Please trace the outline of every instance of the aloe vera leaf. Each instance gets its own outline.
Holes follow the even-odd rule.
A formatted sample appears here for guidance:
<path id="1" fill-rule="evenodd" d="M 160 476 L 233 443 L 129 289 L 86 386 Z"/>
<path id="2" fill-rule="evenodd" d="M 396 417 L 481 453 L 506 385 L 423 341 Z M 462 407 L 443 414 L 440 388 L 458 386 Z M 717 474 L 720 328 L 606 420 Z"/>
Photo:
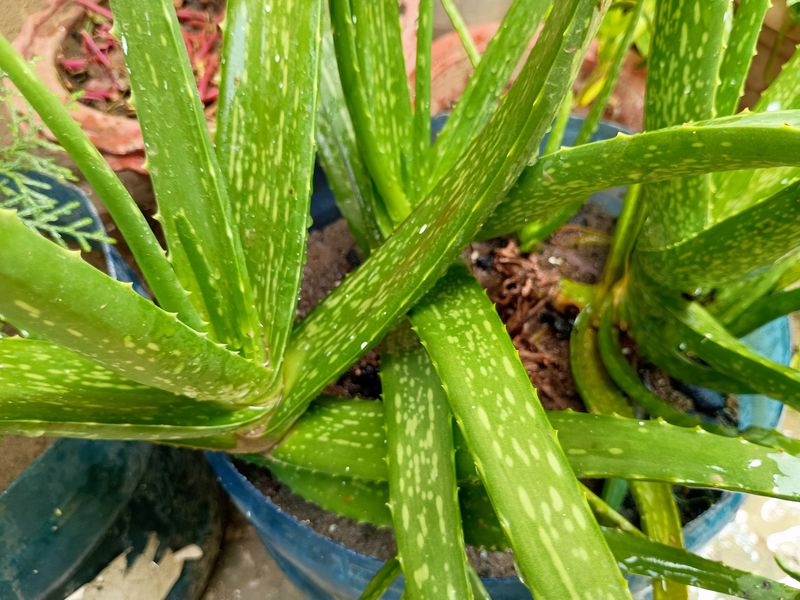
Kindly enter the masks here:
<path id="1" fill-rule="evenodd" d="M 265 4 L 260 0 L 230 0 L 227 4 L 215 142 L 216 155 L 227 183 L 231 223 L 241 240 L 247 270 L 253 287 L 258 318 L 265 324 L 264 339 L 257 342 L 266 345 L 270 369 L 279 369 L 295 316 L 307 235 L 314 156 L 315 117 L 317 113 L 322 0 Z"/>
<path id="2" fill-rule="evenodd" d="M 757 43 L 763 21 L 770 4 L 770 0 L 744 0 L 739 2 L 736 8 L 731 29 L 719 69 L 719 84 L 715 93 L 715 114 L 720 115 L 733 114 L 737 112 L 739 101 L 743 93 L 746 79 L 752 59 L 756 52 Z"/>
<path id="3" fill-rule="evenodd" d="M 647 130 L 714 117 L 715 91 L 718 85 L 718 73 L 727 36 L 727 13 L 732 5 L 731 0 L 710 0 L 700 3 L 687 3 L 682 0 L 662 0 L 656 4 L 655 28 L 648 65 L 648 73 L 644 125 Z M 640 245 L 649 248 L 658 248 L 670 245 L 704 229 L 710 221 L 712 200 L 710 175 L 699 175 L 694 177 L 677 178 L 644 187 L 643 192 L 649 204 L 648 218 L 643 228 Z"/>
<path id="4" fill-rule="evenodd" d="M 460 40 L 467 56 L 473 68 L 477 67 L 481 57 L 467 26 L 458 8 L 452 0 L 441 0 L 441 5 Z"/>
<path id="5" fill-rule="evenodd" d="M 405 596 L 409 599 L 442 598 L 469 599 L 473 597 L 469 579 L 458 501 L 458 490 L 455 471 L 451 413 L 445 393 L 427 354 L 407 324 L 402 323 L 387 338 L 381 358 L 381 377 L 387 438 L 387 464 L 391 508 L 399 559 L 406 577 Z"/>
<path id="6" fill-rule="evenodd" d="M 433 186 L 454 166 L 477 133 L 489 122 L 497 108 L 497 104 L 510 79 L 513 72 L 520 62 L 538 26 L 552 3 L 547 0 L 515 0 L 508 10 L 499 28 L 487 47 L 483 58 L 478 64 L 459 100 L 453 108 L 433 147 L 429 161 L 433 167 L 429 184 Z"/>
<path id="7" fill-rule="evenodd" d="M 390 512 L 387 504 L 388 494 L 388 487 L 385 482 L 375 482 L 350 478 L 346 476 L 335 476 L 274 461 L 268 461 L 269 468 L 277 477 L 295 493 L 325 509 L 361 522 L 367 522 L 379 527 L 391 527 L 392 523 Z"/>
<path id="8" fill-rule="evenodd" d="M 264 415 L 266 410 L 255 407 L 240 408 L 220 402 L 198 402 L 191 398 L 179 396 L 126 379 L 65 349 L 45 341 L 14 337 L 0 339 L 0 430 L 31 435 L 47 435 L 97 439 L 130 439 L 160 441 L 223 436 L 243 428 Z M 219 441 L 204 447 L 219 447 Z"/>
<path id="9" fill-rule="evenodd" d="M 569 90 L 562 101 L 551 129 L 548 135 L 545 147 L 543 154 L 547 155 L 560 149 L 562 145 L 564 136 L 570 119 L 574 98 L 573 90 Z"/>
<path id="10" fill-rule="evenodd" d="M 240 242 L 231 225 L 229 201 L 223 176 L 214 153 L 175 11 L 170 0 L 144 0 L 135 3 L 112 0 L 116 28 L 131 77 L 131 87 L 136 98 L 137 117 L 142 128 L 149 169 L 158 202 L 160 217 L 175 272 L 201 315 L 208 320 L 215 339 L 263 363 L 264 353 L 259 322 L 254 308 L 253 294 Z M 180 218 L 191 224 L 193 239 L 181 238 L 177 229 Z M 209 284 L 203 273 L 211 274 L 213 284 Z"/>
<path id="11" fill-rule="evenodd" d="M 593 102 L 577 136 L 574 143 L 575 146 L 583 144 L 589 141 L 596 130 L 615 87 L 623 64 L 631 45 L 644 5 L 644 0 L 636 0 L 632 8 L 625 17 L 628 19 L 622 36 L 614 41 L 615 45 L 608 71 L 603 81 L 602 87 Z"/>
<path id="12" fill-rule="evenodd" d="M 632 534 L 639 536 L 645 536 L 642 532 L 633 525 L 623 516 L 585 485 L 581 483 L 581 488 L 593 513 L 601 525 L 613 526 Z"/>
<path id="13" fill-rule="evenodd" d="M 634 413 L 628 402 L 605 371 L 597 345 L 597 333 L 591 323 L 593 315 L 591 306 L 581 311 L 575 322 L 570 341 L 570 364 L 577 388 L 590 412 L 602 414 L 616 414 L 627 417 L 633 417 Z M 643 530 L 654 540 L 681 547 L 683 543 L 681 524 L 676 502 L 669 485 L 649 482 L 631 481 L 630 489 L 642 518 Z M 664 582 L 654 586 L 654 598 L 687 598 L 688 593 L 685 587 L 672 583 Z M 606 485 L 620 487 L 617 480 L 609 480 Z"/>
<path id="14" fill-rule="evenodd" d="M 782 316 L 800 310 L 800 287 L 795 289 L 779 292 L 760 298 L 749 307 L 748 311 L 742 314 L 732 325 L 729 329 L 734 336 L 740 337 Z"/>
<path id="15" fill-rule="evenodd" d="M 796 48 L 794 54 L 783 66 L 779 74 L 761 95 L 754 108 L 755 112 L 772 112 L 796 108 L 800 108 L 800 71 L 800 53 Z"/>
<path id="16" fill-rule="evenodd" d="M 405 186 L 402 150 L 409 147 L 411 122 L 410 103 L 400 47 L 399 20 L 396 3 L 332 0 L 330 6 L 333 35 L 342 87 L 364 161 L 373 179 L 387 211 L 394 222 L 399 222 L 409 213 L 410 205 Z"/>
<path id="17" fill-rule="evenodd" d="M 294 331 L 285 362 L 286 393 L 266 432 L 275 441 L 281 437 L 326 383 L 334 378 L 379 341 L 384 333 L 434 284 L 468 241 L 474 238 L 482 223 L 517 177 L 533 148 L 543 136 L 583 54 L 578 48 L 585 44 L 606 6 L 572 0 L 560 4 L 551 14 L 537 45 L 503 104 L 482 135 L 472 142 L 459 167 L 448 174 L 384 244 L 372 254 L 366 262 L 318 305 Z M 334 355 L 329 352 L 330 347 L 338 349 Z"/>
<path id="18" fill-rule="evenodd" d="M 656 277 L 660 285 L 690 291 L 698 288 L 719 285 L 735 280 L 762 267 L 767 267 L 795 252 L 800 233 L 800 181 L 782 190 L 771 197 L 672 246 L 657 248 L 637 247 L 635 258 L 637 265 L 652 277 Z"/>
<path id="19" fill-rule="evenodd" d="M 202 330 L 204 325 L 187 294 L 178 281 L 161 247 L 142 214 L 122 183 L 79 126 L 71 117 L 67 110 L 36 76 L 25 61 L 12 47 L 4 37 L 0 35 L 0 69 L 7 74 L 70 156 L 102 200 L 130 248 L 147 282 L 161 306 L 166 310 L 178 313 L 179 318 L 195 329 Z"/>
<path id="20" fill-rule="evenodd" d="M 800 252 L 796 252 L 791 255 L 777 262 L 773 265 L 748 276 L 743 277 L 721 287 L 715 287 L 712 301 L 706 305 L 708 309 L 724 326 L 728 327 L 740 317 L 749 311 L 751 306 L 762 297 L 778 292 L 792 283 L 785 278 L 792 278 L 792 271 L 800 262 Z"/>
<path id="21" fill-rule="evenodd" d="M 742 382 L 753 382 L 760 392 L 793 406 L 800 407 L 800 371 L 776 363 L 758 355 L 745 344 L 733 336 L 698 303 L 672 299 L 671 303 L 663 305 L 671 317 L 672 326 L 679 328 L 687 350 L 695 353 L 714 369 L 725 373 Z"/>
<path id="22" fill-rule="evenodd" d="M 571 206 L 574 214 L 591 193 L 621 185 L 662 181 L 675 177 L 720 171 L 796 164 L 800 146 L 800 111 L 756 114 L 748 113 L 630 135 L 618 134 L 615 138 L 563 149 L 542 157 L 524 171 L 517 183 L 487 221 L 480 234 L 481 240 L 496 237 L 516 230 L 525 224 L 537 220 L 549 221 L 549 217 L 554 211 Z"/>
<path id="23" fill-rule="evenodd" d="M 800 179 L 800 172 L 795 163 L 794 167 L 769 169 L 745 170 L 729 173 L 720 173 L 715 176 L 716 189 L 715 218 L 720 220 L 750 206 L 761 199 L 772 195 L 788 184 Z M 796 50 L 792 57 L 783 67 L 781 72 L 761 95 L 754 108 L 756 112 L 765 113 L 800 108 L 800 54 Z"/>
<path id="24" fill-rule="evenodd" d="M 133 381 L 193 398 L 231 403 L 267 406 L 271 404 L 266 370 L 204 337 L 133 291 L 131 285 L 117 282 L 81 259 L 80 253 L 63 249 L 34 232 L 17 219 L 13 211 L 0 210 L 0 313 L 20 327 L 44 339 L 65 347 Z"/>
<path id="25" fill-rule="evenodd" d="M 664 314 L 658 300 L 651 291 L 647 290 L 645 285 L 633 285 L 626 288 L 627 293 L 620 305 L 621 318 L 628 323 L 630 332 L 636 341 L 644 356 L 672 376 L 686 383 L 690 383 L 728 393 L 759 393 L 752 383 L 738 380 L 730 373 L 722 373 L 715 370 L 695 355 L 686 352 L 687 347 L 684 338 L 687 333 L 673 323 L 669 316 Z"/>
<path id="26" fill-rule="evenodd" d="M 753 426 L 741 431 L 735 427 L 729 427 L 705 421 L 697 415 L 688 414 L 675 408 L 652 392 L 643 384 L 634 368 L 630 365 L 623 354 L 617 333 L 613 330 L 611 310 L 607 310 L 602 314 L 598 331 L 598 343 L 601 357 L 608 373 L 618 386 L 634 401 L 652 416 L 662 418 L 671 424 L 686 427 L 699 427 L 711 433 L 732 437 L 741 437 L 753 443 L 769 447 L 780 448 L 793 455 L 800 456 L 800 441 L 786 436 L 772 429 Z"/>
<path id="27" fill-rule="evenodd" d="M 367 169 L 360 155 L 353 128 L 346 106 L 339 76 L 332 36 L 326 28 L 321 41 L 320 94 L 317 121 L 317 155 L 326 175 L 337 205 L 348 224 L 350 230 L 360 249 L 366 254 L 383 241 L 382 231 L 391 231 L 390 220 L 378 199 Z"/>
<path id="28" fill-rule="evenodd" d="M 402 573 L 400 562 L 397 557 L 393 557 L 385 562 L 375 575 L 359 597 L 359 600 L 379 600 L 395 581 Z"/>
<path id="29" fill-rule="evenodd" d="M 566 412 L 548 412 L 547 416 L 576 475 L 582 478 L 617 477 L 640 481 L 657 481 L 693 487 L 711 487 L 797 500 L 800 495 L 797 482 L 790 479 L 800 463 L 800 456 L 795 447 L 791 453 L 753 443 L 743 439 L 716 435 L 700 429 L 674 426 L 660 419 L 645 421 L 614 416 Z M 322 412 L 328 412 L 333 405 L 340 412 L 328 422 L 314 417 L 315 407 L 300 420 L 290 434 L 264 459 L 270 465 L 274 462 L 338 477 L 346 477 L 362 481 L 386 482 L 385 441 L 376 441 L 384 435 L 381 417 L 384 407 L 377 401 L 340 401 L 322 404 Z M 458 478 L 461 485 L 478 482 L 475 471 L 462 469 L 463 461 L 458 461 Z M 364 461 L 352 461 L 350 457 L 362 448 Z M 305 443 L 315 437 L 324 436 L 316 445 Z M 693 461 L 692 456 L 708 456 L 708 461 Z M 338 427 L 332 428 L 331 421 L 338 422 Z M 336 446 L 337 452 L 330 452 L 330 446 Z M 350 446 L 350 455 L 342 450 Z M 664 456 L 675 458 L 664 462 Z"/>
<path id="30" fill-rule="evenodd" d="M 428 154 L 431 144 L 431 59 L 433 32 L 434 6 L 434 0 L 420 0 L 419 15 L 417 23 L 416 64 L 414 74 L 414 113 L 413 117 L 412 170 L 410 175 L 413 191 L 412 200 L 415 202 L 423 195 L 428 176 Z"/>
<path id="31" fill-rule="evenodd" d="M 659 543 L 642 536 L 603 526 L 602 532 L 623 572 L 656 578 L 668 579 L 675 582 L 747 598 L 766 600 L 781 600 L 798 597 L 798 590 L 775 581 L 732 568 L 722 563 L 706 559 L 682 549 Z M 504 550 L 508 546 L 496 518 L 491 512 L 491 506 L 484 490 L 474 486 L 467 486 L 468 495 L 462 492 L 462 502 L 465 519 L 465 532 L 469 543 L 492 550 Z"/>
<path id="32" fill-rule="evenodd" d="M 611 529 L 605 528 L 603 532 L 607 541 L 624 572 L 652 577 L 659 577 L 722 593 L 755 600 L 775 600 L 798 597 L 800 590 L 773 580 L 730 567 L 722 563 L 703 558 L 687 551 L 651 541 L 641 537 Z"/>
<path id="33" fill-rule="evenodd" d="M 457 265 L 440 281 L 435 290 L 413 309 L 410 318 L 441 380 L 452 409 L 515 554 L 515 561 L 533 594 L 540 597 L 564 598 L 581 597 L 586 592 L 624 598 L 626 590 L 562 450 L 505 328 L 485 292 L 463 266 Z"/>

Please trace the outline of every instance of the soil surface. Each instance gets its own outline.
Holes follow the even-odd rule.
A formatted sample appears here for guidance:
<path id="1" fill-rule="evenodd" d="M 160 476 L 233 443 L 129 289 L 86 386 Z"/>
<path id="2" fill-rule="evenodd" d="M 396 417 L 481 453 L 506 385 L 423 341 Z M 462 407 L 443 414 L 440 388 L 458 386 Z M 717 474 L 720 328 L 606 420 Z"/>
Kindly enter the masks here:
<path id="1" fill-rule="evenodd" d="M 41 454 L 55 441 L 50 438 L 34 438 L 8 435 L 0 437 L 0 494 L 15 479 Z"/>
<path id="2" fill-rule="evenodd" d="M 467 262 L 496 305 L 545 408 L 555 410 L 571 409 L 585 411 L 568 367 L 569 336 L 579 309 L 564 302 L 558 293 L 558 280 L 563 277 L 586 284 L 598 281 L 609 248 L 615 220 L 592 205 L 588 205 L 574 219 L 533 252 L 523 254 L 514 238 L 472 244 L 463 254 Z M 265 469 L 240 462 L 239 469 L 276 504 L 323 535 L 358 551 L 384 560 L 396 555 L 395 539 L 391 530 L 357 522 L 327 511 L 293 493 Z M 311 234 L 297 318 L 304 316 L 360 263 L 361 256 L 343 220 Z M 379 398 L 381 387 L 378 373 L 380 362 L 379 350 L 373 350 L 325 390 L 327 394 L 345 397 Z M 468 546 L 467 554 L 480 576 L 500 577 L 516 575 L 511 551 L 498 552 Z M 645 380 L 655 392 L 681 408 L 698 407 L 691 398 L 678 389 L 667 375 L 640 360 L 637 365 Z M 674 488 L 684 523 L 690 521 L 709 507 L 721 494 L 715 491 Z M 629 496 L 620 511 L 638 526 L 639 518 Z M 587 483 L 599 491 L 602 482 L 592 481 Z M 735 414 L 735 403 L 729 402 L 728 410 Z"/>
<path id="3" fill-rule="evenodd" d="M 79 102 L 113 116 L 135 118 L 135 111 L 130 101 L 131 89 L 123 53 L 118 41 L 110 32 L 112 19 L 108 18 L 109 8 L 107 0 L 96 2 L 102 13 L 87 9 L 86 16 L 78 20 L 63 42 L 57 61 L 57 68 L 66 89 L 71 92 L 83 92 Z M 202 101 L 213 111 L 218 92 L 216 80 L 218 72 L 222 37 L 219 24 L 224 15 L 225 0 L 178 0 L 175 4 L 185 43 Z"/>

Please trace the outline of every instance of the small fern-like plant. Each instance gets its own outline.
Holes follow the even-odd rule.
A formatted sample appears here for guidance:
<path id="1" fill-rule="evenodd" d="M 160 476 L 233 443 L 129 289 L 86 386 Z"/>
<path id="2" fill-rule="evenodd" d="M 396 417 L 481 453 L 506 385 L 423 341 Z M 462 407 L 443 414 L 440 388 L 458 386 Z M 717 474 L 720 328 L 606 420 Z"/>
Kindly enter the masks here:
<path id="1" fill-rule="evenodd" d="M 394 529 L 399 551 L 368 591 L 374 597 L 402 569 L 408 599 L 487 597 L 466 559 L 464 543 L 513 549 L 519 574 L 538 598 L 628 598 L 623 571 L 666 580 L 653 588 L 657 598 L 685 598 L 688 584 L 753 598 L 797 597 L 795 589 L 685 552 L 671 484 L 727 489 L 800 500 L 800 443 L 767 429 L 732 430 L 671 409 L 644 386 L 620 349 L 619 329 L 626 329 L 649 359 L 676 378 L 727 392 L 762 392 L 796 407 L 800 404 L 800 374 L 753 354 L 737 337 L 797 307 L 800 171 L 800 54 L 794 57 L 751 112 L 736 112 L 767 0 L 713 1 L 658 0 L 655 10 L 644 133 L 559 149 L 557 139 L 569 110 L 569 93 L 585 49 L 602 21 L 609 0 L 515 0 L 434 144 L 430 137 L 430 53 L 433 1 L 421 0 L 414 91 L 406 86 L 397 3 L 357 0 L 228 1 L 216 130 L 212 143 L 170 0 L 112 1 L 115 29 L 127 61 L 167 247 L 163 250 L 124 187 L 65 111 L 5 40 L 0 40 L 0 65 L 95 188 L 128 243 L 156 300 L 148 301 L 30 229 L 15 210 L 0 210 L 0 313 L 33 336 L 0 339 L 0 430 L 25 434 L 139 440 L 243 453 L 265 464 L 290 488 L 326 508 Z M 632 184 L 602 281 L 580 294 L 585 305 L 572 336 L 572 369 L 590 414 L 545 413 L 494 307 L 458 258 L 467 242 L 520 231 L 533 244 L 567 220 L 593 191 Z M 296 326 L 295 307 L 303 264 L 315 154 L 325 169 L 343 214 L 367 260 Z M 382 344 L 382 402 L 318 397 L 324 387 L 377 344 Z M 629 483 L 645 526 L 641 532 L 579 483 L 579 476 Z M 554 121 L 552 141 L 540 157 L 537 148 Z M 584 126 L 587 141 L 602 110 L 596 109 Z M 643 1 L 637 1 L 626 18 L 640 18 Z M 526 59 L 529 42 L 543 21 L 538 40 Z M 612 60 L 607 86 L 618 68 Z"/>

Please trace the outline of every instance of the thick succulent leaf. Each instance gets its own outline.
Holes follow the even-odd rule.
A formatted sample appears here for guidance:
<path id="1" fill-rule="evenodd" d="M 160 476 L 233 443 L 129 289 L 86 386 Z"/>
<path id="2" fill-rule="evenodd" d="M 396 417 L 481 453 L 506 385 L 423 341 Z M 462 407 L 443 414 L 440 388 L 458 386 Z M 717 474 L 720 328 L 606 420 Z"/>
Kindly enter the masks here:
<path id="1" fill-rule="evenodd" d="M 345 102 L 338 70 L 332 36 L 326 28 L 321 42 L 320 93 L 317 121 L 317 154 L 335 198 L 336 203 L 347 222 L 351 232 L 361 250 L 366 253 L 380 244 L 383 238 L 381 231 L 391 229 L 389 218 L 377 198 L 369 173 L 360 155 L 351 120 Z"/>
<path id="2" fill-rule="evenodd" d="M 775 581 L 733 568 L 721 563 L 700 557 L 685 550 L 652 541 L 643 536 L 624 532 L 608 527 L 602 527 L 602 532 L 622 571 L 626 573 L 670 580 L 679 583 L 751 599 L 772 600 L 783 600 L 800 597 L 798 590 Z M 491 512 L 491 505 L 484 491 L 478 487 L 468 486 L 462 493 L 462 503 L 465 519 L 465 533 L 470 544 L 494 550 L 503 550 L 508 546 L 498 522 Z"/>
<path id="3" fill-rule="evenodd" d="M 458 7 L 454 4 L 453 0 L 441 0 L 440 3 L 452 26 L 456 32 L 471 64 L 474 69 L 480 61 L 480 54 L 470 33 L 469 29 L 460 12 Z"/>
<path id="4" fill-rule="evenodd" d="M 481 477 L 514 551 L 516 564 L 534 595 L 547 598 L 583 598 L 586 591 L 611 597 L 626 597 L 626 590 L 557 439 L 503 324 L 482 288 L 463 266 L 454 266 L 429 295 L 412 310 L 410 318 L 436 369 Z"/>
<path id="5" fill-rule="evenodd" d="M 780 191 L 771 197 L 671 246 L 658 248 L 638 246 L 635 255 L 636 264 L 663 286 L 690 292 L 698 288 L 719 285 L 736 280 L 750 273 L 769 266 L 795 252 L 800 238 L 800 181 Z"/>
<path id="6" fill-rule="evenodd" d="M 794 168 L 748 170 L 732 173 L 718 174 L 715 179 L 717 189 L 714 207 L 717 220 L 733 214 L 751 205 L 760 199 L 772 195 L 784 186 L 800 178 L 800 169 Z M 783 67 L 781 72 L 761 95 L 753 110 L 764 113 L 800 108 L 800 52 L 795 51 L 794 55 Z"/>
<path id="7" fill-rule="evenodd" d="M 732 26 L 719 70 L 719 85 L 715 92 L 715 115 L 727 115 L 736 113 L 738 108 L 739 100 L 743 93 L 747 76 L 752 59 L 756 52 L 757 42 L 766 13 L 771 4 L 770 0 L 741 0 L 736 7 Z"/>
<path id="8" fill-rule="evenodd" d="M 413 118 L 412 171 L 410 176 L 413 191 L 412 202 L 423 196 L 425 187 L 428 177 L 428 154 L 431 143 L 431 59 L 433 32 L 434 8 L 434 0 L 420 0 L 419 15 L 417 23 L 417 35 L 416 62 L 414 74 L 414 113 Z"/>
<path id="9" fill-rule="evenodd" d="M 400 41 L 398 3 L 338 0 L 330 3 L 333 35 L 342 87 L 364 161 L 376 185 L 386 210 L 394 222 L 399 222 L 408 214 L 410 207 L 406 185 L 404 160 L 411 141 L 411 109 Z"/>
<path id="10" fill-rule="evenodd" d="M 362 593 L 358 600 L 379 600 L 395 581 L 402 573 L 400 562 L 396 556 L 386 561 L 376 574 Z"/>
<path id="11" fill-rule="evenodd" d="M 110 370 L 139 383 L 199 399 L 253 405 L 270 403 L 267 371 L 199 334 L 131 289 L 131 285 L 117 282 L 82 260 L 79 253 L 66 250 L 45 239 L 19 221 L 13 212 L 0 210 L 0 312 L 19 327 L 86 357 Z"/>
<path id="12" fill-rule="evenodd" d="M 733 568 L 718 562 L 706 559 L 681 549 L 653 542 L 641 537 L 607 528 L 603 530 L 607 541 L 624 572 L 652 577 L 660 577 L 685 584 L 753 600 L 780 600 L 800 597 L 800 590 L 773 580 Z"/>
<path id="13" fill-rule="evenodd" d="M 795 289 L 779 292 L 762 297 L 751 305 L 746 313 L 742 314 L 729 329 L 734 336 L 742 336 L 782 316 L 800 310 L 800 287 Z"/>
<path id="14" fill-rule="evenodd" d="M 203 325 L 185 290 L 181 287 L 161 247 L 135 202 L 114 172 L 58 99 L 35 75 L 26 61 L 15 51 L 4 37 L 0 34 L 0 70 L 9 76 L 18 89 L 37 112 L 61 145 L 68 153 L 105 205 L 131 250 L 148 284 L 162 307 L 166 310 L 176 312 L 181 320 L 198 330 L 202 329 Z"/>
<path id="15" fill-rule="evenodd" d="M 681 0 L 662 0 L 656 4 L 655 27 L 648 64 L 648 71 L 644 126 L 648 130 L 714 117 L 714 105 L 720 65 L 727 36 L 727 13 L 732 5 L 731 0 L 707 0 L 701 3 L 688 3 Z M 640 245 L 657 248 L 672 244 L 704 229 L 711 219 L 711 178 L 708 174 L 689 178 L 677 178 L 644 187 L 643 193 L 650 206 Z"/>
<path id="16" fill-rule="evenodd" d="M 387 464 L 391 508 L 399 559 L 406 577 L 405 596 L 409 599 L 443 598 L 472 599 L 459 509 L 453 447 L 452 416 L 444 390 L 426 352 L 407 324 L 403 323 L 388 336 L 381 359 L 381 377 L 387 437 Z"/>
<path id="17" fill-rule="evenodd" d="M 434 185 L 453 167 L 474 136 L 486 125 L 497 108 L 498 101 L 506 88 L 514 70 L 519 64 L 538 26 L 552 3 L 548 0 L 515 0 L 508 10 L 501 24 L 469 81 L 459 100 L 453 108 L 444 127 L 437 137 L 430 159 L 432 170 L 429 185 Z"/>
<path id="18" fill-rule="evenodd" d="M 294 320 L 305 251 L 314 156 L 315 119 L 318 90 L 322 0 L 283 1 L 265 5 L 262 0 L 229 0 L 227 6 L 215 143 L 217 156 L 227 183 L 232 224 L 240 239 L 253 289 L 258 317 L 263 324 L 267 357 L 271 370 L 279 369 Z"/>
<path id="19" fill-rule="evenodd" d="M 754 391 L 785 402 L 793 406 L 800 406 L 800 371 L 776 363 L 760 356 L 729 332 L 697 302 L 690 302 L 666 294 L 645 290 L 651 286 L 641 284 L 630 288 L 631 300 L 634 305 L 643 306 L 642 298 L 652 293 L 661 307 L 658 312 L 635 316 L 633 333 L 637 340 L 647 352 L 658 343 L 688 354 L 698 357 L 713 369 L 746 387 L 755 388 Z M 659 339 L 637 334 L 645 321 L 651 321 L 660 331 Z M 674 372 L 667 366 L 659 364 L 673 376 L 694 383 L 686 377 L 686 373 Z"/>
<path id="20" fill-rule="evenodd" d="M 593 315 L 592 308 L 588 307 L 581 312 L 575 322 L 570 339 L 570 364 L 577 388 L 590 412 L 602 414 L 616 414 L 631 418 L 635 415 L 631 406 L 604 369 L 597 342 L 597 333 L 591 322 Z M 630 489 L 642 519 L 643 530 L 651 539 L 679 547 L 683 546 L 682 529 L 678 510 L 670 485 L 657 483 L 635 481 L 630 483 Z M 658 599 L 676 598 L 686 598 L 688 593 L 685 587 L 667 581 L 654 586 L 654 597 Z M 608 480 L 607 485 L 621 480 Z"/>
<path id="21" fill-rule="evenodd" d="M 188 438 L 211 438 L 204 447 L 221 447 L 220 438 L 247 426 L 265 414 L 265 410 L 254 407 L 238 408 L 227 403 L 215 402 L 202 402 L 143 385 L 120 376 L 65 349 L 45 341 L 14 337 L 0 339 L 0 430 L 31 435 L 47 435 L 98 439 L 173 441 Z M 224 446 L 234 446 L 234 438 L 230 438 Z"/>
<path id="22" fill-rule="evenodd" d="M 616 84 L 624 61 L 630 49 L 644 5 L 644 0 L 635 0 L 634 5 L 625 16 L 627 20 L 623 34 L 615 36 L 612 42 L 614 45 L 611 54 L 611 59 L 604 77 L 601 88 L 593 102 L 591 107 L 582 125 L 573 145 L 581 145 L 589 141 L 594 133 L 600 120 L 604 113 Z M 607 19 L 612 15 L 613 11 L 607 15 Z"/>
<path id="23" fill-rule="evenodd" d="M 660 420 L 645 421 L 614 416 L 564 412 L 548 412 L 547 416 L 576 475 L 582 478 L 615 477 L 643 481 L 659 481 L 693 487 L 711 487 L 791 499 L 800 499 L 800 480 L 796 477 L 800 464 L 800 457 L 778 449 L 751 443 L 743 439 L 716 435 L 700 429 L 675 426 Z M 384 407 L 377 401 L 328 401 L 319 407 L 311 409 L 265 460 L 270 464 L 277 462 L 338 477 L 347 477 L 365 481 L 386 482 L 387 474 L 384 458 L 386 450 L 385 441 L 377 441 L 384 435 L 381 417 Z M 476 472 L 471 467 L 463 468 L 465 456 L 457 460 L 459 482 L 477 483 Z M 357 462 L 351 460 L 351 454 L 339 450 L 350 446 L 352 454 L 361 454 L 365 459 Z M 310 440 L 324 436 L 319 444 L 311 445 Z M 340 423 L 334 432 L 330 429 L 332 420 Z M 693 459 L 697 456 L 709 457 L 701 462 Z M 338 414 L 329 412 L 334 405 Z M 664 462 L 664 456 L 675 458 Z M 337 452 L 329 451 L 335 445 Z"/>
<path id="24" fill-rule="evenodd" d="M 516 179 L 535 146 L 540 142 L 565 92 L 570 86 L 575 64 L 581 60 L 582 51 L 576 51 L 588 38 L 605 6 L 571 0 L 559 4 L 550 16 L 537 45 L 505 101 L 483 133 L 471 143 L 458 168 L 451 171 L 378 250 L 355 272 L 319 304 L 294 331 L 285 363 L 286 394 L 266 433 L 273 438 L 281 437 L 326 383 L 334 378 L 379 341 L 384 333 L 429 289 L 455 258 L 463 246 L 476 235 L 482 223 Z"/>
<path id="25" fill-rule="evenodd" d="M 253 295 L 240 242 L 231 225 L 229 201 L 223 176 L 215 156 L 175 11 L 171 0 L 145 0 L 133 3 L 122 0 L 112 0 L 112 7 L 115 17 L 115 26 L 131 78 L 131 86 L 136 99 L 136 110 L 145 143 L 149 170 L 157 198 L 160 216 L 175 271 L 198 310 L 208 320 L 215 339 L 258 359 L 264 358 L 259 321 L 254 310 Z"/>
<path id="26" fill-rule="evenodd" d="M 796 49 L 791 58 L 784 64 L 780 73 L 761 95 L 755 107 L 756 112 L 771 112 L 790 109 L 800 108 L 800 60 L 800 53 Z"/>
<path id="27" fill-rule="evenodd" d="M 555 211 L 572 205 L 574 214 L 591 193 L 621 185 L 662 181 L 675 177 L 709 172 L 796 164 L 800 146 L 800 110 L 773 113 L 755 114 L 748 113 L 632 135 L 619 134 L 615 138 L 571 148 L 565 148 L 541 158 L 524 171 L 518 182 L 488 220 L 481 233 L 481 238 L 487 239 L 515 231 L 528 222 L 547 219 Z"/>
<path id="28" fill-rule="evenodd" d="M 361 522 L 366 522 L 381 527 L 391 527 L 392 521 L 387 502 L 389 496 L 386 482 L 377 482 L 355 479 L 344 476 L 334 476 L 269 460 L 268 467 L 277 477 L 295 493 L 325 509 Z"/>

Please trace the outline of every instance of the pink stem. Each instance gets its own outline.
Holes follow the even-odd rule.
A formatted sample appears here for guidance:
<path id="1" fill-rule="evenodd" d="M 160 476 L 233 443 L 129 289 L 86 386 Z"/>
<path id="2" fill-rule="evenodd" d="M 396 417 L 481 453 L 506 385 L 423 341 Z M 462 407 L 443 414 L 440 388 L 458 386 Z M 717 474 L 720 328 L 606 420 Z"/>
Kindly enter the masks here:
<path id="1" fill-rule="evenodd" d="M 87 60 L 82 58 L 73 58 L 71 59 L 66 59 L 62 60 L 62 64 L 65 69 L 72 71 L 78 71 L 86 68 L 87 64 Z"/>
<path id="2" fill-rule="evenodd" d="M 211 87 L 206 94 L 201 97 L 202 101 L 205 103 L 207 103 L 217 99 L 219 91 L 217 87 Z"/>
<path id="3" fill-rule="evenodd" d="M 74 2 L 83 6 L 87 9 L 96 13 L 108 19 L 113 19 L 113 13 L 108 9 L 98 5 L 98 4 L 91 0 L 73 0 Z"/>
<path id="4" fill-rule="evenodd" d="M 85 31 L 81 31 L 81 35 L 85 44 L 92 52 L 101 63 L 107 67 L 110 67 L 110 63 L 108 59 L 97 46 L 89 33 Z"/>

